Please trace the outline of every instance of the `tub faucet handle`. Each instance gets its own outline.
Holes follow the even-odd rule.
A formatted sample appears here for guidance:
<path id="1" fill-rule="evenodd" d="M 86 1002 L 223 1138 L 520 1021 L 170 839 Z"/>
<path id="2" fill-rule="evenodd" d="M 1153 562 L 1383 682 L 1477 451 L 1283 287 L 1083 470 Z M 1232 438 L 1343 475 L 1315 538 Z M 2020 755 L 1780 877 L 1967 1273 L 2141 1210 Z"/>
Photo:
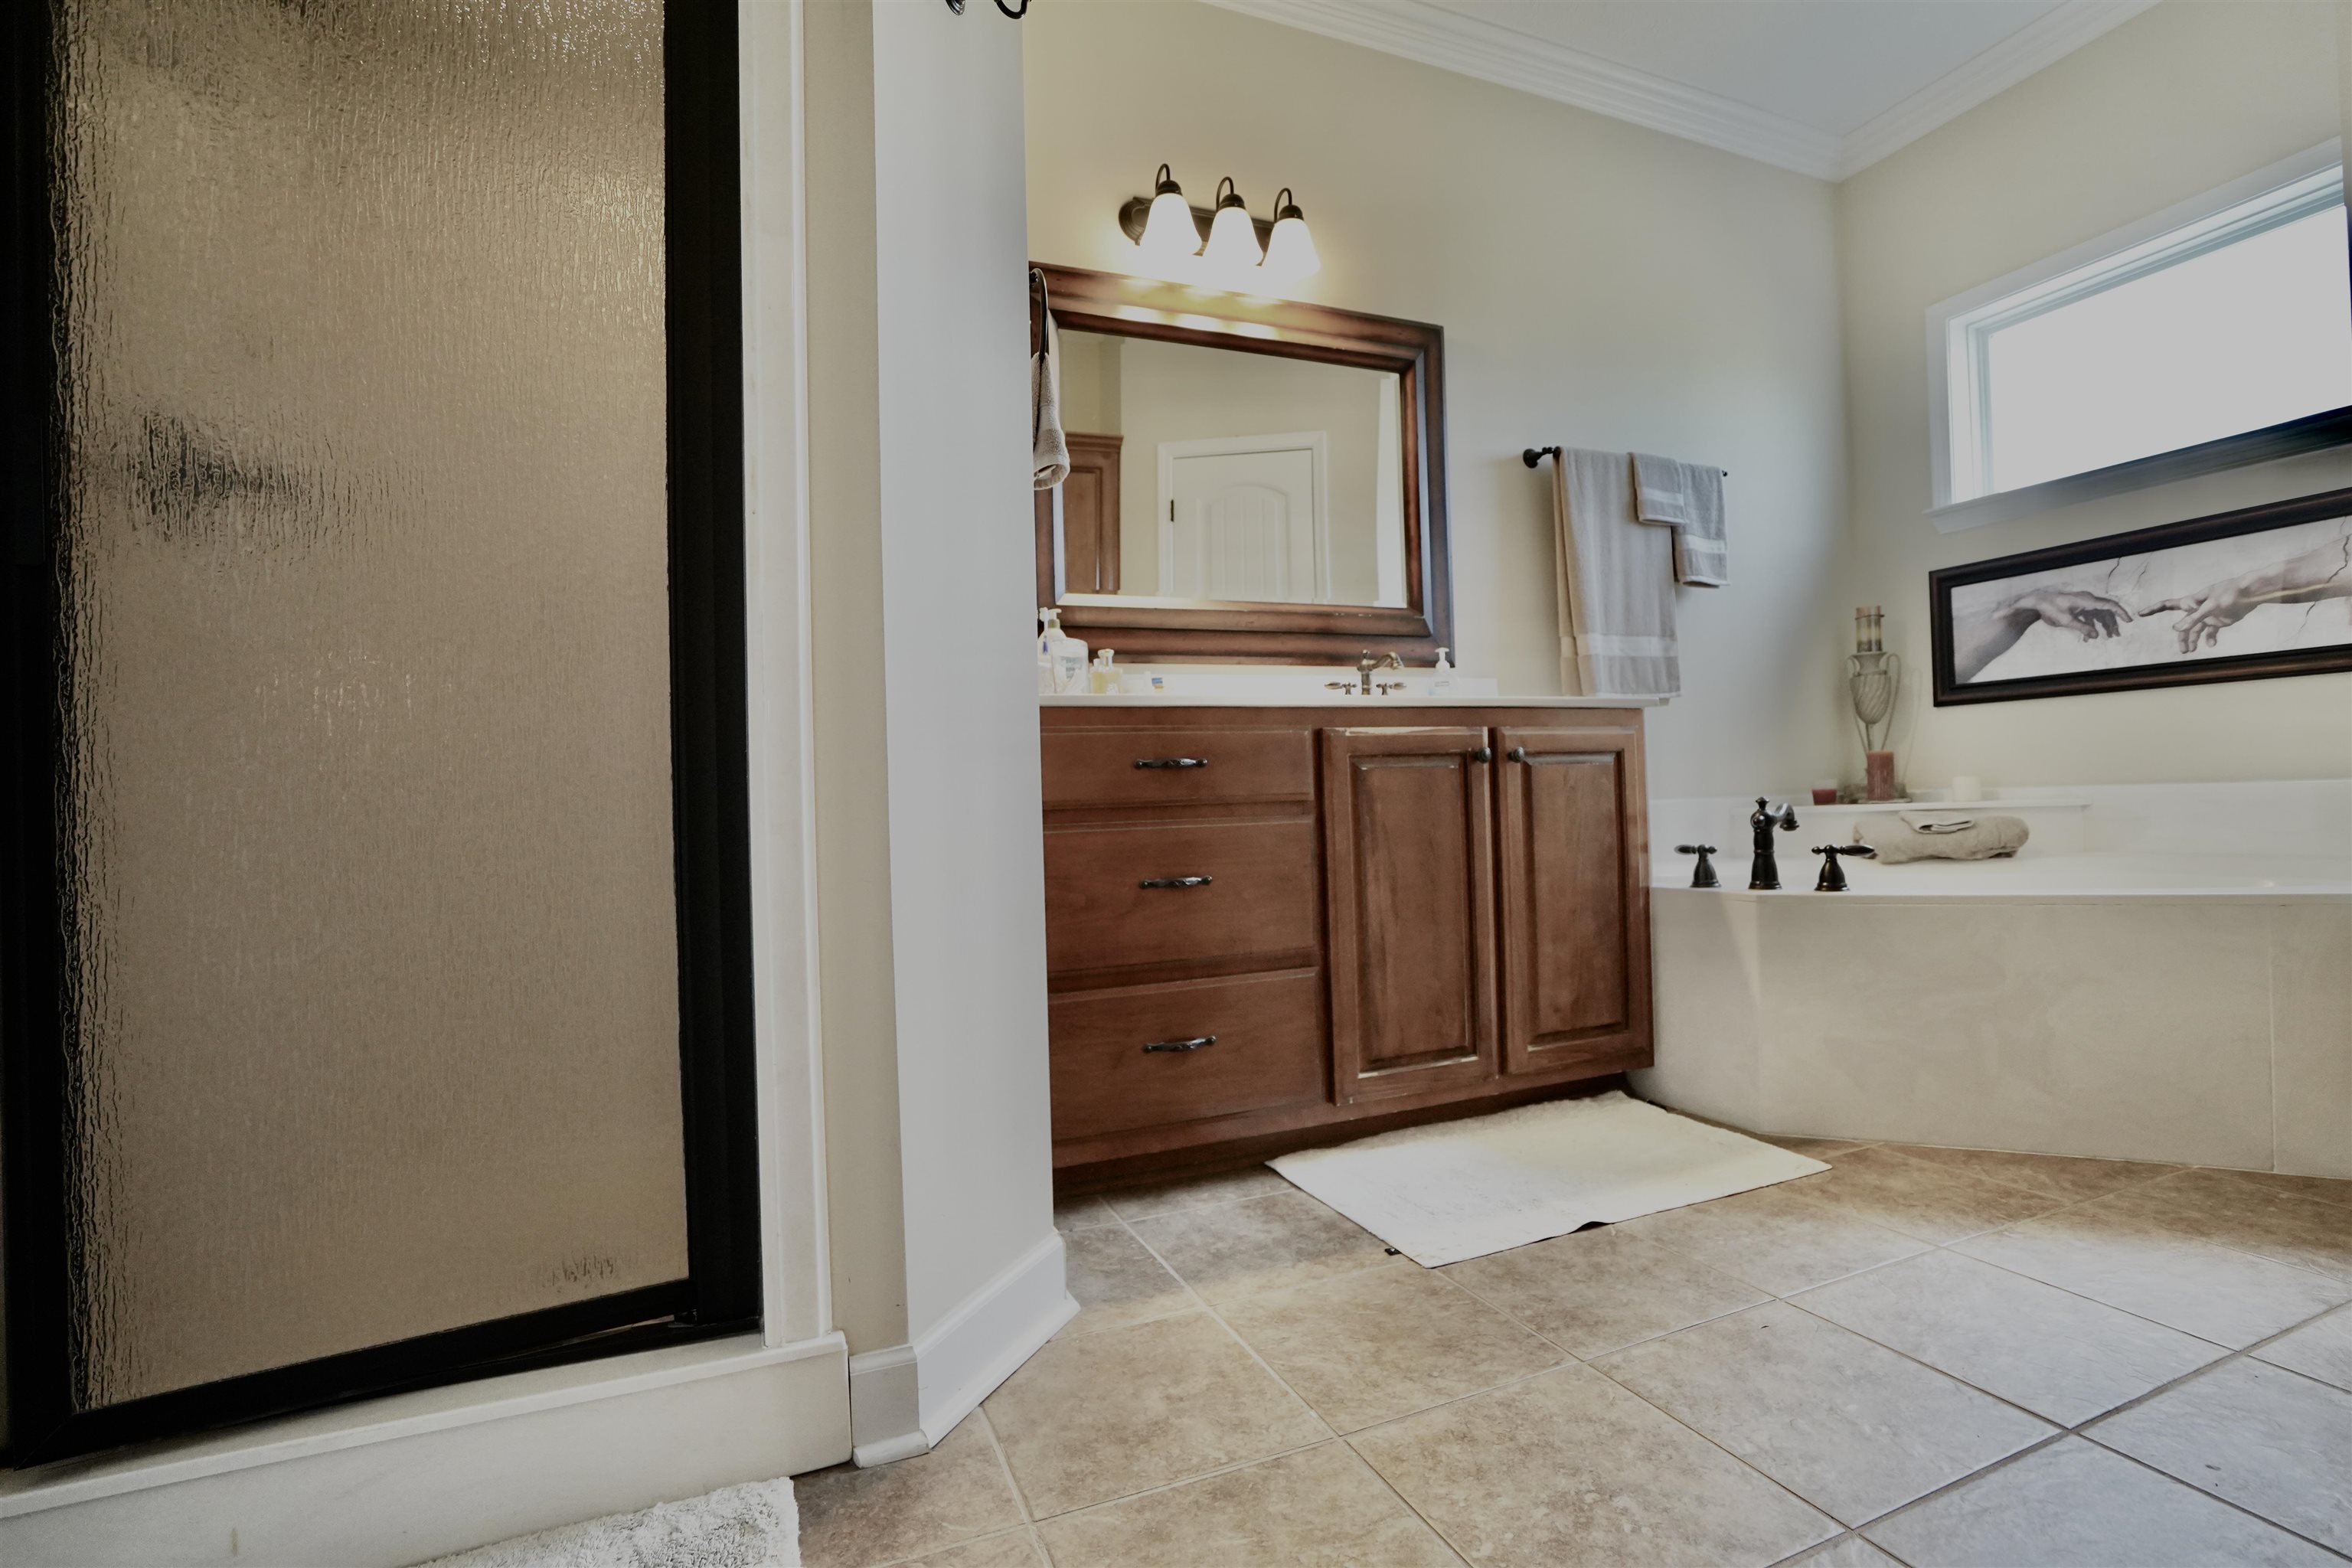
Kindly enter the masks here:
<path id="1" fill-rule="evenodd" d="M 1696 856 L 1691 887 L 1695 889 L 1717 889 L 1721 885 L 1710 858 L 1717 851 L 1715 846 L 1700 844 L 1684 844 L 1675 847 L 1676 853 Z"/>
<path id="2" fill-rule="evenodd" d="M 1862 844 L 1840 845 L 1832 844 L 1814 847 L 1812 852 L 1822 856 L 1822 868 L 1814 890 L 1822 892 L 1840 892 L 1848 890 L 1848 884 L 1842 867 L 1841 857 L 1875 858 L 1875 849 Z"/>

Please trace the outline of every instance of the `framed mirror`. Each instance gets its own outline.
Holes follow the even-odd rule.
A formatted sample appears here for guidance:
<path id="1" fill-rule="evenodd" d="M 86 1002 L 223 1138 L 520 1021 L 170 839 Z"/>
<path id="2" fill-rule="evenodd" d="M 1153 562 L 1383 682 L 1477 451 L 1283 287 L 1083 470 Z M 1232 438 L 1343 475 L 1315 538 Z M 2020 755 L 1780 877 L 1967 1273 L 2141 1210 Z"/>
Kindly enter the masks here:
<path id="1" fill-rule="evenodd" d="M 1062 485 L 1035 492 L 1038 603 L 1060 606 L 1065 627 L 1129 659 L 1344 663 L 1366 648 L 1426 665 L 1450 639 L 1441 328 L 1320 306 L 1251 298 L 1150 279 L 1039 264 L 1058 334 L 1060 410 L 1072 468 Z"/>

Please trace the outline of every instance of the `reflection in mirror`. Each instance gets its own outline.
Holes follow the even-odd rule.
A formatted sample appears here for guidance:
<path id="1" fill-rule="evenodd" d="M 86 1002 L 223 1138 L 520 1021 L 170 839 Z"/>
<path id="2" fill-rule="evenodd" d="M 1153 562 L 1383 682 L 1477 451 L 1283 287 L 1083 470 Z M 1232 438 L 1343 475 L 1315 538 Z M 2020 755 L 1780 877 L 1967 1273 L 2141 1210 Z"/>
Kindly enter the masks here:
<path id="1" fill-rule="evenodd" d="M 1059 333 L 1061 411 L 1072 471 L 1055 496 L 1066 597 L 1115 593 L 1124 602 L 1218 601 L 1404 606 L 1407 603 L 1403 416 L 1397 374 L 1238 350 L 1066 330 Z"/>

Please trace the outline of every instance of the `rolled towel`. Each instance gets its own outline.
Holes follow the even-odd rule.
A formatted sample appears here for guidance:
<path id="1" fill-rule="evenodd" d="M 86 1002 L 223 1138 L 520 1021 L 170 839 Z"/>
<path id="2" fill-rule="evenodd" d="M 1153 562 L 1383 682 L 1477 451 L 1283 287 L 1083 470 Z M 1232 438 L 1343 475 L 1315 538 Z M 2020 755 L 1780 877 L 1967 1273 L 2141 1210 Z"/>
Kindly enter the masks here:
<path id="1" fill-rule="evenodd" d="M 2030 837 L 2026 822 L 2012 816 L 1956 816 L 1921 812 L 1866 816 L 1857 820 L 1853 830 L 1853 842 L 1871 847 L 1881 863 L 1896 864 L 1925 858 L 1979 859 L 2013 857 Z"/>

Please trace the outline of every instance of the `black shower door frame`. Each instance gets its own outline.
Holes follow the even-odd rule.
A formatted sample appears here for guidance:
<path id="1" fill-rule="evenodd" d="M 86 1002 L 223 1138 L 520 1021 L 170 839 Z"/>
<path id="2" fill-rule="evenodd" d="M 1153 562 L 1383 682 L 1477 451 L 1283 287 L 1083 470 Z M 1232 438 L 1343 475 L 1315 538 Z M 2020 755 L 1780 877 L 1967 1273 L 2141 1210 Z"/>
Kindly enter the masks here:
<path id="1" fill-rule="evenodd" d="M 5 7 L 8 240 L 2 275 L 6 457 L 0 468 L 0 1157 L 5 1203 L 8 1465 L 20 1466 L 379 1394 L 745 1331 L 761 1321 L 747 746 L 738 45 L 734 0 L 669 0 L 664 17 L 668 546 L 673 802 L 688 1278 L 82 1412 L 71 1405 L 67 1078 L 73 1047 L 66 1015 L 61 767 L 63 667 L 57 555 L 64 536 L 52 147 L 54 0 Z"/>

